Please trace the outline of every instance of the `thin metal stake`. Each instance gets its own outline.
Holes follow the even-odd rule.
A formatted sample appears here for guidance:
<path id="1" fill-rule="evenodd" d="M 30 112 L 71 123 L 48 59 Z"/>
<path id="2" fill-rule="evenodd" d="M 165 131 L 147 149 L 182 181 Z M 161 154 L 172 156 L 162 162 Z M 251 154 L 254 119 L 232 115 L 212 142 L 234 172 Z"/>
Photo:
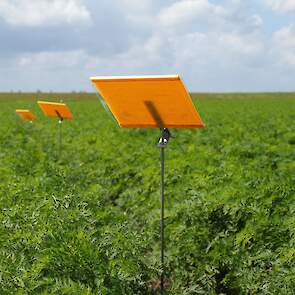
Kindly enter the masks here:
<path id="1" fill-rule="evenodd" d="M 64 119 L 61 115 L 58 110 L 55 110 L 55 112 L 59 119 L 59 121 L 58 121 L 60 126 L 59 129 L 59 161 L 61 157 L 62 145 L 62 127 L 63 119 Z"/>
<path id="2" fill-rule="evenodd" d="M 162 271 L 161 276 L 161 292 L 163 295 L 164 289 L 164 277 L 165 273 L 164 268 L 164 250 L 165 246 L 164 239 L 164 212 L 165 206 L 164 208 L 165 203 L 164 194 L 164 147 L 161 147 L 160 149 L 161 161 L 161 267 Z"/>
<path id="3" fill-rule="evenodd" d="M 160 148 L 161 174 L 161 187 L 160 191 L 161 199 L 161 212 L 160 216 L 161 220 L 160 224 L 161 230 L 160 228 L 161 258 L 161 284 L 160 286 L 161 290 L 161 294 L 164 294 L 165 267 L 164 258 L 165 258 L 164 254 L 165 248 L 164 234 L 164 230 L 165 226 L 164 221 L 165 216 L 164 215 L 165 204 L 164 191 L 164 175 L 165 169 L 164 171 L 165 163 L 164 150 L 168 143 L 171 136 L 171 135 L 170 131 L 166 128 L 161 128 L 161 136 L 158 143 L 158 147 Z"/>
<path id="4" fill-rule="evenodd" d="M 60 117 L 59 122 L 59 159 L 61 159 L 62 145 L 62 128 L 63 118 Z"/>

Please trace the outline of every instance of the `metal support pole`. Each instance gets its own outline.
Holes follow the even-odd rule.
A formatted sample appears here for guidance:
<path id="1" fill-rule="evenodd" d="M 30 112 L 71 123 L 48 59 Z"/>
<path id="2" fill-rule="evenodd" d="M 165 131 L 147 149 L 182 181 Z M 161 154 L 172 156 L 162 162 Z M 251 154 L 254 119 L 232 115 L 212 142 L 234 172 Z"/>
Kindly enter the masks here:
<path id="1" fill-rule="evenodd" d="M 164 276 L 165 272 L 164 267 L 164 251 L 165 247 L 164 238 L 164 212 L 165 206 L 164 208 L 165 203 L 164 194 L 164 153 L 164 147 L 162 147 L 160 148 L 161 160 L 161 271 L 162 269 L 161 278 L 161 292 L 163 295 L 164 289 Z"/>
<path id="2" fill-rule="evenodd" d="M 62 124 L 64 119 L 61 115 L 58 110 L 55 110 L 55 112 L 57 116 L 59 119 L 58 124 L 59 122 L 59 148 L 58 146 L 59 152 L 58 150 L 59 155 L 58 156 L 60 161 L 61 156 L 62 146 Z"/>
<path id="3" fill-rule="evenodd" d="M 62 145 L 62 127 L 63 119 L 64 118 L 60 117 L 59 122 L 59 160 L 61 159 Z"/>
<path id="4" fill-rule="evenodd" d="M 166 128 L 162 128 L 161 131 L 161 136 L 158 143 L 158 146 L 160 149 L 161 173 L 161 188 L 160 186 L 161 207 L 160 220 L 161 218 L 160 225 L 160 233 L 161 255 L 161 283 L 160 281 L 161 294 L 164 294 L 164 288 L 165 272 L 164 253 L 165 249 L 164 230 L 165 226 L 164 222 L 165 214 L 164 216 L 165 202 L 164 187 L 165 161 L 165 157 L 164 150 L 169 141 L 171 135 L 168 129 Z"/>

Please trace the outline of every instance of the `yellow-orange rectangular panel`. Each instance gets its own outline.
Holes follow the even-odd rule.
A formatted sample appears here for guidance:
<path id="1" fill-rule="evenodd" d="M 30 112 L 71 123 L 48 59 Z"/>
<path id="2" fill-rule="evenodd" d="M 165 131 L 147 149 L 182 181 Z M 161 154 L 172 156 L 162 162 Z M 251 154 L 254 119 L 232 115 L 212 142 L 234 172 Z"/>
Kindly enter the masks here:
<path id="1" fill-rule="evenodd" d="M 120 127 L 125 127 L 178 128 L 202 128 L 204 125 L 192 102 L 191 98 L 186 89 L 179 75 L 173 75 L 169 76 L 142 76 L 120 77 L 94 77 L 89 78 L 107 104 L 117 121 Z"/>
<path id="2" fill-rule="evenodd" d="M 29 110 L 25 109 L 17 109 L 16 112 L 21 118 L 25 120 L 32 121 L 36 120 L 36 118 L 33 113 Z"/>
<path id="3" fill-rule="evenodd" d="M 73 116 L 66 104 L 62 103 L 48 102 L 42 101 L 38 101 L 38 105 L 39 105 L 43 112 L 46 116 L 54 117 L 58 117 L 64 119 L 72 119 L 73 117 Z"/>

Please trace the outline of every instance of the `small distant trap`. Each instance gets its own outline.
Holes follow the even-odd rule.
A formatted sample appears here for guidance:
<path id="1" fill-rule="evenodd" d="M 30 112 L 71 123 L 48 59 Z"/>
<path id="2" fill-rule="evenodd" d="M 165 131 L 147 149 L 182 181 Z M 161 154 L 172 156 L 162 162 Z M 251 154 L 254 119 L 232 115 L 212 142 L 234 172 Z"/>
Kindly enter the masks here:
<path id="1" fill-rule="evenodd" d="M 16 109 L 16 114 L 20 116 L 19 117 L 26 121 L 29 121 L 31 123 L 36 120 L 36 117 L 30 110 L 26 109 Z"/>
<path id="2" fill-rule="evenodd" d="M 58 119 L 59 127 L 59 157 L 60 159 L 62 148 L 62 124 L 65 119 L 73 119 L 73 116 L 66 104 L 62 103 L 49 102 L 43 101 L 38 101 L 38 104 L 41 109 L 46 116 L 50 117 L 54 117 Z"/>
<path id="3" fill-rule="evenodd" d="M 164 167 L 164 150 L 167 146 L 171 137 L 170 128 L 202 128 L 204 125 L 192 102 L 191 98 L 186 89 L 179 75 L 172 75 L 170 76 L 144 76 L 122 77 L 94 77 L 90 78 L 93 84 L 106 103 L 116 119 L 120 127 L 127 128 L 160 128 L 161 132 L 157 145 L 160 149 L 161 173 L 161 184 L 160 188 L 161 202 L 160 226 L 161 254 L 161 265 L 162 271 L 160 288 L 162 293 L 164 292 L 165 273 L 164 256 L 165 245 L 164 240 Z"/>

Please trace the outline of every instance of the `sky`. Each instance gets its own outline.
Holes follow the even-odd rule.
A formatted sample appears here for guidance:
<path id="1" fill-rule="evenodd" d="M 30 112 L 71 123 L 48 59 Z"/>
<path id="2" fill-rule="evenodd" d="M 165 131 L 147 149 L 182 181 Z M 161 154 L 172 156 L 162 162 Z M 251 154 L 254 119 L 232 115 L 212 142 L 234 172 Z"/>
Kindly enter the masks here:
<path id="1" fill-rule="evenodd" d="M 180 74 L 190 91 L 205 92 L 268 91 L 295 91 L 295 0 L 132 0 L 0 0 L 0 91 L 94 91 L 88 78 L 92 76 Z"/>

